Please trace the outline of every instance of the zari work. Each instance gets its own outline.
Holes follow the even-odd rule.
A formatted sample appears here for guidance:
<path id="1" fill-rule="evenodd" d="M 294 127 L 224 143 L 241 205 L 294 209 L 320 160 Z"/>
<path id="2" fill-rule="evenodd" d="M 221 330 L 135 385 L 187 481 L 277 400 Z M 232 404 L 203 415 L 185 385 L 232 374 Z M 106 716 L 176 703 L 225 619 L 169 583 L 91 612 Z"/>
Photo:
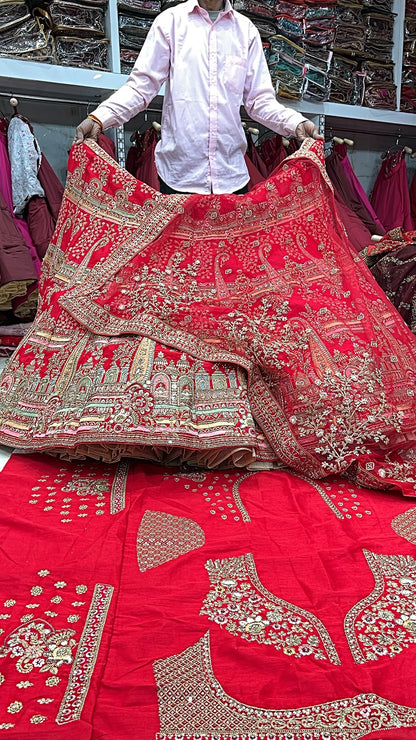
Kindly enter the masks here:
<path id="1" fill-rule="evenodd" d="M 351 609 L 345 620 L 346 635 L 356 662 L 374 661 L 384 656 L 394 657 L 410 646 L 416 643 L 416 615 L 415 611 L 416 595 L 416 561 L 411 556 L 379 555 L 365 550 L 364 554 L 375 578 L 375 588 L 370 594 Z"/>
<path id="2" fill-rule="evenodd" d="M 243 196 L 163 196 L 135 180 L 92 142 L 72 148 L 66 190 L 55 234 L 45 260 L 38 317 L 3 374 L 0 386 L 0 441 L 7 445 L 112 460 L 130 456 L 209 467 L 230 466 L 253 467 L 287 466 L 313 479 L 343 472 L 360 484 L 381 488 L 397 487 L 406 494 L 414 494 L 416 476 L 411 443 L 416 431 L 416 349 L 414 340 L 358 256 L 353 255 L 338 217 L 325 169 L 321 142 L 309 142 L 279 166 L 278 173 Z"/>
<path id="3" fill-rule="evenodd" d="M 204 601 L 200 614 L 205 614 L 212 620 L 232 633 L 244 639 L 272 645 L 286 655 L 298 658 L 312 657 L 318 660 L 329 660 L 336 664 L 340 663 L 337 652 L 325 627 L 314 615 L 269 592 L 260 581 L 252 555 L 248 554 L 226 560 L 208 561 L 206 565 L 211 583 L 211 589 Z"/>
<path id="4" fill-rule="evenodd" d="M 411 543 L 416 544 L 416 508 L 412 508 L 392 519 L 391 525 L 394 531 L 400 536 L 406 539 Z"/>
<path id="5" fill-rule="evenodd" d="M 177 655 L 155 662 L 154 669 L 158 688 L 161 725 L 159 740 L 179 740 L 185 736 L 188 740 L 227 740 L 231 737 L 236 740 L 261 737 L 273 740 L 288 737 L 292 740 L 302 740 L 309 737 L 321 740 L 357 740 L 373 730 L 413 726 L 416 720 L 416 711 L 408 707 L 394 704 L 374 694 L 363 694 L 334 702 L 297 709 L 274 710 L 249 706 L 234 699 L 226 693 L 214 675 L 211 662 L 209 632 L 199 642 Z"/>
<path id="6" fill-rule="evenodd" d="M 203 530 L 197 523 L 187 518 L 174 516 L 166 512 L 158 511 L 146 511 L 140 525 L 137 537 L 137 554 L 139 569 L 143 571 L 160 565 L 187 553 L 204 545 L 205 539 Z"/>
<path id="7" fill-rule="evenodd" d="M 156 740 L 378 740 L 415 740 L 416 720 L 413 604 L 416 592 L 414 546 L 392 529 L 391 522 L 410 508 L 400 493 L 368 490 L 335 477 L 318 484 L 325 492 L 287 470 L 249 472 L 176 468 L 130 460 L 127 477 L 118 465 L 13 453 L 0 473 L 0 735 L 17 740 L 30 740 L 34 733 L 55 740 Z M 125 505 L 115 516 L 111 511 L 110 500 L 117 478 L 123 481 Z M 236 487 L 250 519 L 244 519 L 235 501 Z M 70 509 L 61 509 L 61 495 L 72 499 Z M 37 505 L 31 503 L 33 493 L 39 494 Z M 330 500 L 342 516 L 335 516 Z"/>

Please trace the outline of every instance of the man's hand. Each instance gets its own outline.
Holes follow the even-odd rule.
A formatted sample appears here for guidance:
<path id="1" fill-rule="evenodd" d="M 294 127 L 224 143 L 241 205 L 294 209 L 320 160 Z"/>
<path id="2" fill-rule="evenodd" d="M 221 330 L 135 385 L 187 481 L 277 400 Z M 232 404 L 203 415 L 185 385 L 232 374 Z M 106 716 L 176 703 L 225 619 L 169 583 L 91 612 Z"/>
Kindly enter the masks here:
<path id="1" fill-rule="evenodd" d="M 308 138 L 311 138 L 317 140 L 324 140 L 324 135 L 319 134 L 319 130 L 317 126 L 313 122 L 309 120 L 305 120 L 299 124 L 296 128 L 295 133 L 296 138 L 301 142 Z"/>
<path id="2" fill-rule="evenodd" d="M 76 132 L 73 143 L 77 145 L 82 143 L 85 139 L 90 138 L 97 142 L 99 134 L 101 133 L 101 129 L 100 125 L 90 118 L 86 118 L 77 126 Z"/>

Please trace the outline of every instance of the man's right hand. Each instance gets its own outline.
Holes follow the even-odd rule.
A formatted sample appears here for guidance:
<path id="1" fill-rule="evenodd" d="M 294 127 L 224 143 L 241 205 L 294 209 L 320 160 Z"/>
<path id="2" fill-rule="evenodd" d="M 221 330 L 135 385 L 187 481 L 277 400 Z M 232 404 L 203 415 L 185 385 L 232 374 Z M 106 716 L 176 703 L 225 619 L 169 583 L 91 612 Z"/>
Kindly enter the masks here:
<path id="1" fill-rule="evenodd" d="M 101 133 L 101 129 L 100 125 L 90 118 L 85 118 L 78 126 L 76 129 L 76 133 L 74 137 L 73 143 L 77 145 L 82 143 L 86 139 L 90 138 L 97 142 L 99 134 Z"/>

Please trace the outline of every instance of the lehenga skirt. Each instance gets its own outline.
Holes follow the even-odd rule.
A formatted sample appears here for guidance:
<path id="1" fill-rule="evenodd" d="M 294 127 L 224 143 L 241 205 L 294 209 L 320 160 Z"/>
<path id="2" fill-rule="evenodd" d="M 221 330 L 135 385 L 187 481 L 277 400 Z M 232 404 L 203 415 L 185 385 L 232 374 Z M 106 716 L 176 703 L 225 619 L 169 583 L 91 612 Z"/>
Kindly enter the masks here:
<path id="1" fill-rule="evenodd" d="M 309 141 L 279 166 L 278 172 L 245 195 L 163 195 L 132 177 L 92 141 L 71 148 L 65 193 L 55 232 L 43 264 L 37 319 L 5 369 L 0 382 L 0 443 L 22 449 L 42 450 L 68 457 L 92 457 L 112 462 L 128 456 L 177 464 L 258 468 L 286 467 L 315 479 L 341 473 L 365 486 L 399 489 L 408 496 L 416 493 L 416 340 L 348 242 L 325 170 L 322 143 Z"/>

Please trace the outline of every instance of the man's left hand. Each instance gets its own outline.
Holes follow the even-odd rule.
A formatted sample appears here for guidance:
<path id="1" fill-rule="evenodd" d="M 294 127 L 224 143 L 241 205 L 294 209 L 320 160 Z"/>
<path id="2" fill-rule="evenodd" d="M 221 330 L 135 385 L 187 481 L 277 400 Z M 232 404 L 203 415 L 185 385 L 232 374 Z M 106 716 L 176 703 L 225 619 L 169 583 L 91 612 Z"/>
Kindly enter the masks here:
<path id="1" fill-rule="evenodd" d="M 313 122 L 309 120 L 305 120 L 299 124 L 296 128 L 295 133 L 296 138 L 301 142 L 308 138 L 311 138 L 317 140 L 324 140 L 324 136 L 319 133 L 319 129 Z"/>

